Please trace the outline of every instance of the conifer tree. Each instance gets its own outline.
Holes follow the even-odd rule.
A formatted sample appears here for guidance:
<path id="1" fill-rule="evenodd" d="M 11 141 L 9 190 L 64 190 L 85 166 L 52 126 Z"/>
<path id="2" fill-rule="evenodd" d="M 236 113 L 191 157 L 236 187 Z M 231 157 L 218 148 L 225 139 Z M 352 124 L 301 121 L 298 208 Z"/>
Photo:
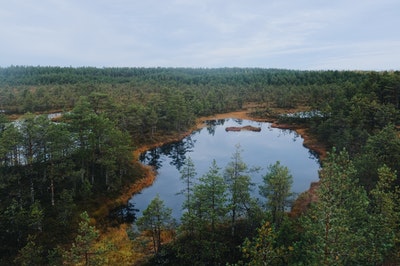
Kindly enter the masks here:
<path id="1" fill-rule="evenodd" d="M 255 237 L 251 239 L 246 238 L 242 246 L 241 245 L 241 250 L 245 259 L 249 260 L 248 265 L 285 265 L 284 257 L 285 257 L 287 250 L 284 246 L 277 246 L 277 241 L 278 235 L 273 225 L 266 221 L 261 227 L 257 229 L 257 233 Z"/>
<path id="2" fill-rule="evenodd" d="M 369 210 L 370 216 L 368 231 L 368 241 L 370 249 L 370 252 L 366 253 L 366 259 L 368 263 L 376 265 L 382 264 L 387 257 L 391 258 L 396 257 L 394 248 L 399 242 L 399 234 L 398 230 L 400 223 L 400 210 L 399 205 L 400 195 L 398 186 L 393 186 L 396 179 L 396 172 L 392 171 L 388 166 L 384 165 L 378 169 L 378 181 L 374 189 L 371 190 L 370 195 L 371 201 Z M 397 264 L 400 261 L 397 257 Z"/>
<path id="3" fill-rule="evenodd" d="M 267 174 L 263 176 L 263 184 L 259 186 L 260 194 L 267 199 L 266 206 L 267 210 L 271 211 L 272 217 L 272 223 L 278 227 L 282 221 L 285 208 L 289 207 L 291 202 L 291 197 L 294 195 L 291 191 L 291 187 L 293 182 L 293 178 L 289 171 L 287 167 L 281 165 L 278 160 L 275 164 L 269 165 Z"/>
<path id="4" fill-rule="evenodd" d="M 356 172 L 352 162 L 349 157 L 348 153 L 344 150 L 338 153 L 333 150 L 324 163 L 320 175 L 320 182 L 317 192 L 318 201 L 312 207 L 302 223 L 305 230 L 304 235 L 303 252 L 305 252 L 309 264 L 314 265 L 318 264 L 323 265 L 352 265 L 363 260 L 366 251 L 368 251 L 366 237 L 365 237 L 368 219 L 367 207 L 369 202 L 365 190 L 359 186 L 355 178 Z"/>
<path id="5" fill-rule="evenodd" d="M 193 205 L 192 200 L 193 194 L 194 180 L 196 176 L 196 172 L 194 164 L 190 157 L 186 159 L 184 165 L 180 171 L 181 176 L 180 177 L 183 182 L 185 186 L 180 193 L 185 196 L 185 200 L 183 204 L 183 209 L 187 211 L 183 215 L 182 219 L 187 222 L 184 223 L 188 230 L 191 235 L 194 229 L 194 222 Z"/>
<path id="6" fill-rule="evenodd" d="M 164 202 L 160 199 L 159 194 L 152 200 L 148 206 L 143 212 L 143 216 L 138 219 L 136 223 L 141 231 L 148 231 L 150 232 L 153 244 L 153 249 L 155 254 L 159 253 L 161 249 L 161 232 L 164 230 L 171 229 L 173 223 L 172 214 L 172 209 L 165 207 Z"/>
<path id="7" fill-rule="evenodd" d="M 230 212 L 231 218 L 231 232 L 232 236 L 235 236 L 235 230 L 237 219 L 244 215 L 249 210 L 252 203 L 252 199 L 250 195 L 251 190 L 253 185 L 249 174 L 250 170 L 248 168 L 247 164 L 242 160 L 241 155 L 242 150 L 240 145 L 236 144 L 236 149 L 231 158 L 233 160 L 225 167 L 224 177 L 227 184 L 229 193 L 228 198 L 228 204 Z"/>
<path id="8" fill-rule="evenodd" d="M 196 185 L 194 189 L 194 196 L 195 202 L 198 202 L 198 208 L 196 209 L 198 217 L 201 218 L 203 223 L 210 226 L 211 234 L 211 238 L 215 238 L 217 227 L 226 218 L 227 210 L 227 188 L 223 178 L 220 174 L 220 169 L 217 165 L 215 160 L 213 160 L 208 172 L 199 179 L 199 184 Z"/>
<path id="9" fill-rule="evenodd" d="M 93 261 L 99 260 L 98 259 L 99 252 L 94 249 L 94 245 L 99 236 L 99 232 L 94 226 L 90 224 L 90 217 L 86 211 L 80 214 L 81 222 L 79 223 L 78 234 L 74 241 L 70 250 L 64 253 L 64 262 L 68 265 L 90 265 L 92 260 Z"/>

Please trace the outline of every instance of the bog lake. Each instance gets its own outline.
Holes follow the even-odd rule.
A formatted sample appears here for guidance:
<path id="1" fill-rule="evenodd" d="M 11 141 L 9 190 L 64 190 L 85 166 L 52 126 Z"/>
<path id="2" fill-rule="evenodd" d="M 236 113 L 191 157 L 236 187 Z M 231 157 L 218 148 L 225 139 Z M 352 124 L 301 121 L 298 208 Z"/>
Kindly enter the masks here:
<path id="1" fill-rule="evenodd" d="M 259 171 L 251 174 L 252 181 L 255 185 L 252 195 L 259 198 L 258 187 L 262 182 L 262 176 L 266 174 L 268 166 L 278 161 L 289 169 L 293 179 L 292 191 L 299 194 L 309 189 L 311 183 L 318 180 L 318 171 L 320 167 L 318 157 L 314 152 L 303 146 L 303 139 L 294 130 L 272 128 L 270 123 L 238 119 L 207 120 L 205 127 L 195 131 L 190 135 L 180 141 L 158 147 L 141 154 L 140 159 L 143 164 L 153 166 L 157 172 L 157 177 L 154 183 L 149 187 L 145 188 L 138 194 L 133 195 L 129 202 L 138 210 L 137 217 L 141 217 L 141 213 L 158 193 L 165 206 L 173 210 L 173 217 L 179 220 L 182 213 L 182 204 L 185 196 L 178 194 L 184 187 L 179 170 L 183 165 L 186 158 L 190 157 L 194 163 L 198 177 L 204 175 L 209 169 L 214 158 L 221 169 L 221 176 L 224 169 L 231 160 L 238 144 L 242 148 L 241 157 L 248 167 L 260 167 Z M 249 126 L 262 128 L 260 132 L 244 131 L 226 132 L 227 127 Z"/>

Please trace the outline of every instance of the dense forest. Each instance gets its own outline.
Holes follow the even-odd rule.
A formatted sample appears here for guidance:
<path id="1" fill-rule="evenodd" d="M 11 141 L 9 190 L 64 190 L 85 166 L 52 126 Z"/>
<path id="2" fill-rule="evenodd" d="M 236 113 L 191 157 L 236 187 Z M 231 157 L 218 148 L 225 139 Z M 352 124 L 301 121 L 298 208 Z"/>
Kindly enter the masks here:
<path id="1" fill-rule="evenodd" d="M 399 199 L 400 143 L 399 134 L 400 72 L 344 71 L 307 71 L 249 68 L 194 69 L 190 68 L 81 68 L 12 66 L 0 69 L 0 258 L 0 265 L 133 265 L 137 263 L 152 265 L 393 265 L 400 264 L 400 203 Z M 269 167 L 259 191 L 265 202 L 260 204 L 250 197 L 251 184 L 247 164 L 242 160 L 240 146 L 231 157 L 233 161 L 222 170 L 214 161 L 207 173 L 197 173 L 190 159 L 184 164 L 181 178 L 188 188 L 181 192 L 186 198 L 183 208 L 186 212 L 178 225 L 171 220 L 170 211 L 158 197 L 153 200 L 139 220 L 134 217 L 134 206 L 127 206 L 116 200 L 128 187 L 143 179 L 145 169 L 133 158 L 133 151 L 142 145 L 155 143 L 191 129 L 198 117 L 243 109 L 251 104 L 251 116 L 273 119 L 281 123 L 305 127 L 314 138 L 325 145 L 330 153 L 321 160 L 320 182 L 295 199 L 290 191 L 292 177 L 289 169 L 277 162 Z M 282 110 L 310 110 L 313 115 L 282 115 Z M 132 221 L 141 230 L 137 233 L 130 228 Z M 309 203 L 298 209 L 300 201 Z"/>

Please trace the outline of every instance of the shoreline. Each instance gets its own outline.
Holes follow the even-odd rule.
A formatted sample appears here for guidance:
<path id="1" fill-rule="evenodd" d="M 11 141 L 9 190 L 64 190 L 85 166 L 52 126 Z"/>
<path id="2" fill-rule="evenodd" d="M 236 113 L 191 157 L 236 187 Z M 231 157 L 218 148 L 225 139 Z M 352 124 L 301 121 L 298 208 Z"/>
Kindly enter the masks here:
<path id="1" fill-rule="evenodd" d="M 205 121 L 209 120 L 226 119 L 228 118 L 249 120 L 261 122 L 269 122 L 273 127 L 293 130 L 303 138 L 303 146 L 318 153 L 320 160 L 324 158 L 326 153 L 325 146 L 317 142 L 315 138 L 309 133 L 307 128 L 296 125 L 282 124 L 277 124 L 274 118 L 261 118 L 251 117 L 249 108 L 244 110 L 202 117 L 198 118 L 193 127 L 182 133 L 175 133 L 167 136 L 163 136 L 152 143 L 144 145 L 139 145 L 133 152 L 133 158 L 135 166 L 140 168 L 141 173 L 141 177 L 134 182 L 126 186 L 114 200 L 104 202 L 98 211 L 102 211 L 103 215 L 112 209 L 119 206 L 128 204 L 129 200 L 135 195 L 147 187 L 151 186 L 157 177 L 157 171 L 152 167 L 141 164 L 139 160 L 140 154 L 150 149 L 169 143 L 179 141 L 192 133 L 193 131 L 201 129 L 207 126 Z M 297 217 L 307 209 L 310 203 L 316 201 L 315 189 L 318 187 L 319 181 L 310 183 L 309 188 L 297 197 L 288 215 L 292 217 Z M 109 224 L 100 229 L 103 239 L 113 239 L 114 226 Z M 117 228 L 121 232 L 128 238 L 124 225 L 120 224 Z M 279 110 L 289 112 L 294 110 Z"/>
<path id="2" fill-rule="evenodd" d="M 271 127 L 282 129 L 294 130 L 303 140 L 303 146 L 317 153 L 320 160 L 324 159 L 326 155 L 326 147 L 322 144 L 317 142 L 317 141 L 308 131 L 306 127 L 287 124 L 280 124 L 271 118 L 257 118 L 250 116 L 248 109 L 247 110 L 236 111 L 197 118 L 195 125 L 188 130 L 182 133 L 173 134 L 155 142 L 150 144 L 142 145 L 133 152 L 135 161 L 142 169 L 144 173 L 143 177 L 129 187 L 126 191 L 121 194 L 118 201 L 126 203 L 131 197 L 145 188 L 152 185 L 157 176 L 156 171 L 151 167 L 141 164 L 138 160 L 140 154 L 148 150 L 170 143 L 179 141 L 193 133 L 193 131 L 206 127 L 205 121 L 209 120 L 228 119 L 228 118 L 249 120 L 261 122 L 267 122 L 271 123 Z M 310 184 L 310 189 L 312 185 Z"/>

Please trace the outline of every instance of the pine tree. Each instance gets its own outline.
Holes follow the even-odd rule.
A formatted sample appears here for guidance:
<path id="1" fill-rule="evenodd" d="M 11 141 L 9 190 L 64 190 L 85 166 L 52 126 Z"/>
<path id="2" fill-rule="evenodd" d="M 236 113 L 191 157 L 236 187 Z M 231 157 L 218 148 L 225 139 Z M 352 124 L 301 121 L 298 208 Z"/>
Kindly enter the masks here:
<path id="1" fill-rule="evenodd" d="M 400 208 L 399 204 L 400 196 L 398 187 L 393 185 L 396 179 L 396 172 L 393 171 L 385 165 L 378 169 L 378 181 L 374 189 L 371 190 L 370 195 L 371 200 L 369 212 L 370 213 L 370 217 L 368 229 L 368 241 L 370 249 L 370 252 L 366 253 L 367 262 L 374 265 L 381 265 L 387 257 L 396 257 L 394 248 L 399 242 L 399 234 L 398 230 L 400 222 Z"/>
<path id="2" fill-rule="evenodd" d="M 284 246 L 277 246 L 277 241 L 278 235 L 273 225 L 266 221 L 261 227 L 257 229 L 257 233 L 255 237 L 251 239 L 246 238 L 241 248 L 242 254 L 243 252 L 243 257 L 249 261 L 246 265 L 285 265 L 284 257 L 285 257 L 287 250 Z"/>
<path id="3" fill-rule="evenodd" d="M 78 234 L 74 241 L 70 250 L 64 253 L 64 262 L 68 265 L 90 265 L 91 261 L 95 261 L 98 259 L 99 251 L 94 249 L 94 245 L 99 236 L 99 232 L 94 226 L 90 224 L 90 217 L 86 211 L 80 214 L 81 222 L 79 223 Z"/>
<path id="4" fill-rule="evenodd" d="M 242 216 L 248 211 L 249 211 L 252 204 L 252 200 L 250 194 L 252 187 L 251 176 L 250 178 L 248 166 L 243 161 L 241 157 L 241 153 L 242 151 L 240 145 L 238 144 L 235 151 L 232 156 L 232 161 L 228 163 L 225 169 L 224 175 L 228 188 L 229 194 L 228 199 L 228 203 L 230 211 L 231 219 L 231 232 L 232 236 L 235 236 L 235 230 L 237 219 Z"/>
<path id="5" fill-rule="evenodd" d="M 263 178 L 263 185 L 259 185 L 260 194 L 267 199 L 266 206 L 267 210 L 271 211 L 272 217 L 272 222 L 275 226 L 279 227 L 282 221 L 285 208 L 289 207 L 291 202 L 291 197 L 294 195 L 291 191 L 291 187 L 293 182 L 293 178 L 289 171 L 287 167 L 281 165 L 278 160 L 275 164 L 269 165 L 267 174 Z"/>
<path id="6" fill-rule="evenodd" d="M 180 177 L 183 182 L 184 182 L 185 188 L 179 193 L 185 195 L 185 200 L 183 204 L 183 209 L 188 211 L 183 214 L 182 220 L 187 222 L 184 223 L 186 227 L 190 234 L 193 234 L 194 226 L 194 222 L 193 205 L 192 201 L 193 193 L 194 180 L 196 176 L 196 172 L 194 164 L 190 157 L 186 159 L 184 166 L 183 166 L 180 171 L 181 176 Z"/>
<path id="7" fill-rule="evenodd" d="M 201 218 L 203 224 L 210 225 L 211 233 L 211 238 L 214 239 L 216 233 L 217 225 L 223 222 L 226 217 L 227 211 L 227 188 L 223 178 L 220 174 L 220 169 L 217 165 L 215 160 L 213 160 L 208 172 L 199 179 L 199 184 L 196 185 L 194 189 L 194 199 L 198 206 L 197 210 L 198 218 L 202 217 Z"/>
<path id="8" fill-rule="evenodd" d="M 164 202 L 160 198 L 158 194 L 150 203 L 147 208 L 143 212 L 143 216 L 138 219 L 136 223 L 141 231 L 149 231 L 151 235 L 153 244 L 153 249 L 155 254 L 159 253 L 161 249 L 161 233 L 163 230 L 172 229 L 173 220 L 172 217 L 172 209 L 168 208 L 164 205 Z"/>
<path id="9" fill-rule="evenodd" d="M 44 264 L 43 255 L 44 248 L 36 243 L 36 236 L 29 235 L 27 240 L 27 244 L 21 249 L 20 249 L 18 254 L 14 262 L 18 264 L 19 265 L 25 266 L 36 265 L 42 265 Z"/>
<path id="10" fill-rule="evenodd" d="M 320 175 L 320 182 L 317 192 L 318 201 L 312 207 L 307 216 L 303 219 L 302 224 L 305 230 L 303 240 L 305 245 L 303 252 L 305 252 L 309 265 L 350 265 L 362 261 L 367 249 L 366 232 L 368 217 L 367 209 L 368 205 L 368 198 L 364 189 L 359 186 L 355 178 L 356 174 L 356 170 L 346 151 L 342 151 L 337 154 L 334 149 L 324 163 Z"/>

